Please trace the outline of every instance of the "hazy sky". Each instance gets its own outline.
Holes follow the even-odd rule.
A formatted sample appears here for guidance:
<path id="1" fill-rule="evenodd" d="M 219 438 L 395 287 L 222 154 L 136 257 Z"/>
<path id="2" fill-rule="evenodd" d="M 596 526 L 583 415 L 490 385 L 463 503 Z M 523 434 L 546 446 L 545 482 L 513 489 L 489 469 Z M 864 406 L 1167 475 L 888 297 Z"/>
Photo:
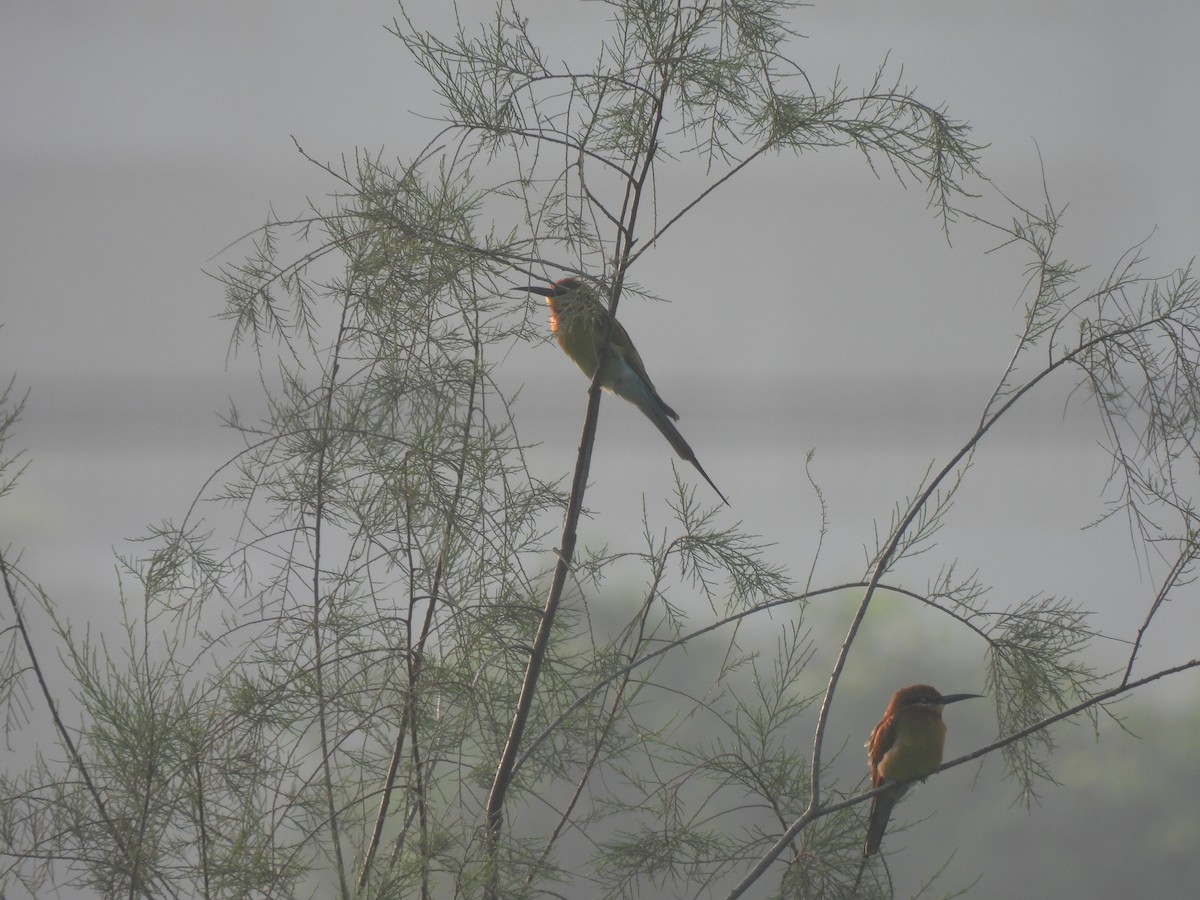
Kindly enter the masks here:
<path id="1" fill-rule="evenodd" d="M 187 374 L 211 372 L 223 326 L 208 321 L 221 296 L 199 270 L 230 240 L 262 222 L 271 204 L 282 214 L 301 211 L 304 195 L 321 196 L 331 185 L 292 149 L 290 135 L 320 160 L 365 148 L 404 158 L 434 131 L 408 111 L 435 112 L 434 98 L 385 27 L 397 10 L 386 0 L 347 3 L 5 3 L 0 11 L 2 219 L 7 360 L 26 377 L 72 370 Z M 864 86 L 885 54 L 924 99 L 974 123 L 988 176 L 1018 201 L 1037 202 L 1037 139 L 1054 198 L 1071 206 L 1064 246 L 1099 264 L 1158 227 L 1151 254 L 1165 268 L 1187 260 L 1200 230 L 1200 169 L 1193 154 L 1200 134 L 1192 91 L 1200 76 L 1194 41 L 1200 13 L 1192 3 L 926 2 L 838 2 L 795 12 L 804 39 L 793 53 L 819 86 L 840 70 L 845 83 Z M 968 338 L 1006 320 L 1008 304 L 990 302 L 985 278 L 968 287 L 948 277 L 956 266 L 970 279 L 979 271 L 983 235 L 956 234 L 963 252 L 947 254 L 918 189 L 902 194 L 891 180 L 876 181 L 852 151 L 763 166 L 699 211 L 696 224 L 648 261 L 642 280 L 667 297 L 700 297 L 721 321 L 743 317 L 748 291 L 778 297 L 785 323 L 822 339 L 799 347 L 812 370 L 831 369 L 813 350 L 856 345 L 888 372 L 914 363 L 894 337 L 923 334 L 922 308 L 968 339 L 924 348 L 918 364 L 939 373 L 947 364 L 989 368 Z M 591 34 L 580 18 L 604 19 L 606 5 L 523 2 L 545 46 L 590 56 Z M 797 342 L 786 328 L 761 333 L 762 350 L 738 362 L 773 377 Z M 637 327 L 654 345 L 657 371 L 687 364 L 653 336 L 664 315 Z M 736 246 L 718 225 L 732 217 L 763 223 L 747 246 Z M 443 4 L 412 4 L 420 23 L 437 23 Z M 458 3 L 463 21 L 485 17 L 490 2 Z M 695 266 L 697 242 L 721 248 L 702 271 Z M 1011 258 L 994 270 L 1020 278 L 1020 262 Z M 1011 305 L 1011 282 L 996 292 Z M 880 328 L 881 308 L 897 317 Z"/>
<path id="2" fill-rule="evenodd" d="M 27 476 L 22 525 L 53 532 L 90 520 L 99 555 L 149 521 L 175 514 L 197 487 L 195 452 L 217 440 L 214 413 L 242 388 L 225 374 L 226 324 L 212 318 L 222 304 L 221 286 L 201 271 L 238 258 L 238 250 L 213 259 L 231 241 L 262 223 L 271 208 L 287 217 L 333 189 L 327 177 L 298 156 L 291 135 L 318 159 L 336 160 L 360 147 L 403 159 L 424 143 L 435 126 L 410 114 L 436 112 L 435 99 L 386 28 L 397 8 L 386 0 L 348 3 L 4 3 L 0 13 L 0 247 L 4 276 L 0 360 L 33 390 L 25 435 L 36 464 Z M 703 310 L 703 315 L 676 316 L 673 308 L 628 309 L 623 313 L 662 392 L 683 414 L 683 430 L 748 522 L 769 535 L 778 527 L 812 530 L 777 504 L 779 471 L 813 446 L 837 499 L 838 460 L 873 443 L 916 442 L 913 459 L 887 457 L 896 479 L 880 483 L 876 505 L 842 497 L 848 530 L 861 532 L 859 513 L 878 516 L 964 428 L 1007 357 L 1017 328 L 1025 259 L 1014 253 L 983 256 L 994 235 L 961 227 L 948 247 L 920 189 L 873 177 L 856 152 L 836 151 L 764 164 L 696 210 L 689 227 L 675 229 L 645 260 L 637 279 L 664 297 Z M 865 86 L 884 56 L 925 101 L 973 123 L 987 174 L 1009 195 L 1030 205 L 1041 202 L 1036 138 L 1054 199 L 1070 205 L 1061 247 L 1077 261 L 1106 270 L 1120 251 L 1151 234 L 1151 272 L 1185 264 L 1200 243 L 1200 119 L 1194 114 L 1200 10 L 1195 3 L 914 2 L 838 2 L 795 12 L 802 39 L 792 51 L 814 82 Z M 608 11 L 604 4 L 522 3 L 543 46 L 586 57 Z M 523 402 L 531 418 L 562 401 L 566 441 L 574 441 L 579 398 L 550 395 L 534 375 L 562 362 L 544 345 L 514 355 L 508 364 L 515 384 L 532 378 Z M 635 413 L 613 411 L 604 424 L 632 436 L 636 452 L 661 449 Z M 720 346 L 719 365 L 697 367 L 693 350 L 716 335 L 744 335 Z M 445 4 L 412 4 L 421 25 L 447 21 Z M 777 460 L 742 467 L 745 434 Z M 696 188 L 666 174 L 659 187 L 666 204 Z M 464 23 L 486 17 L 490 2 L 458 3 Z M 669 455 L 659 455 L 653 475 L 669 479 Z M 812 505 L 793 476 L 794 506 Z"/>
<path id="3" fill-rule="evenodd" d="M 41 563 L 53 541 L 66 541 L 73 564 L 53 577 L 75 579 L 72 591 L 108 576 L 112 549 L 153 521 L 179 515 L 204 478 L 236 445 L 215 421 L 230 395 L 245 401 L 245 385 L 230 373 L 254 371 L 252 358 L 227 363 L 220 285 L 203 272 L 240 256 L 223 247 L 263 222 L 271 208 L 288 217 L 335 188 L 292 147 L 292 136 L 317 159 L 335 160 L 361 147 L 403 160 L 436 128 L 412 113 L 436 114 L 436 100 L 387 27 L 397 9 L 387 1 L 353 3 L 5 3 L 0 14 L 0 238 L 4 277 L 0 360 L 33 392 L 21 436 L 35 462 L 1 520 Z M 676 305 L 623 311 L 661 391 L 681 411 L 683 431 L 748 526 L 804 556 L 816 523 L 798 462 L 810 447 L 847 546 L 836 563 L 858 566 L 870 523 L 962 438 L 1012 348 L 1027 260 L 1014 253 L 983 255 L 996 238 L 980 229 L 958 228 L 948 247 L 920 189 L 873 176 L 856 152 L 831 152 L 765 162 L 702 206 L 646 256 L 637 279 Z M 1005 193 L 1030 205 L 1041 203 L 1040 149 L 1051 194 L 1068 208 L 1061 250 L 1101 273 L 1123 249 L 1151 234 L 1150 273 L 1185 264 L 1200 245 L 1200 119 L 1194 114 L 1200 8 L 1191 4 L 926 2 L 825 4 L 795 12 L 802 39 L 792 52 L 816 84 L 866 85 L 883 57 L 924 100 L 974 124 L 986 172 Z M 1086 414 L 1060 422 L 1067 382 L 1052 387 L 1015 431 L 1002 433 L 976 487 L 979 508 L 1015 530 L 1055 534 L 1093 516 L 1103 458 L 1091 453 Z M 511 354 L 503 375 L 525 387 L 526 437 L 546 444 L 548 475 L 569 465 L 583 395 L 559 391 L 538 373 L 563 364 L 552 347 L 536 346 Z M 629 465 L 646 465 L 653 479 L 669 479 L 671 458 L 635 412 L 608 405 L 594 477 L 612 487 Z M 536 39 L 568 58 L 590 53 L 609 9 L 602 4 L 523 3 Z M 1018 554 L 1037 585 L 1044 542 L 1027 549 L 991 545 L 1000 565 Z M 658 188 L 663 208 L 697 190 L 696 182 L 664 173 Z M 413 4 L 420 25 L 446 23 L 444 4 Z M 463 22 L 482 20 L 491 3 L 459 3 Z M 1067 493 L 1049 509 L 1030 511 L 1051 486 Z M 634 483 L 624 500 L 634 512 L 647 485 Z M 864 490 L 859 471 L 865 463 L 877 480 Z M 984 209 L 1007 216 L 993 196 Z"/>
<path id="4" fill-rule="evenodd" d="M 291 136 L 316 158 L 335 160 L 359 147 L 403 160 L 437 127 L 410 112 L 436 113 L 435 99 L 386 26 L 397 12 L 389 0 L 70 3 L 0 0 L 0 374 L 32 389 L 26 423 L 16 434 L 33 462 L 20 491 L 0 508 L 0 542 L 28 547 L 24 564 L 67 604 L 106 617 L 114 600 L 112 552 L 151 522 L 180 515 L 205 478 L 237 444 L 218 430 L 216 415 L 246 385 L 227 373 L 221 285 L 203 273 L 238 254 L 214 255 L 275 211 L 290 216 L 333 189 L 327 177 L 297 155 Z M 912 489 L 929 459 L 947 454 L 972 425 L 1018 331 L 1025 260 L 1014 253 L 983 256 L 994 236 L 964 227 L 949 248 L 919 188 L 876 177 L 853 151 L 833 151 L 754 168 L 648 254 L 637 280 L 679 305 L 625 309 L 622 317 L 709 473 L 734 502 L 734 516 L 803 559 L 818 523 L 798 464 L 811 446 L 835 516 L 832 557 L 838 565 L 860 564 L 872 515 L 886 520 L 892 500 Z M 923 100 L 973 124 L 986 172 L 1000 189 L 1025 204 L 1040 204 L 1039 147 L 1052 197 L 1068 206 L 1062 250 L 1100 275 L 1120 252 L 1151 234 L 1149 274 L 1184 266 L 1200 247 L 1200 119 L 1198 115 L 1200 3 L 1180 2 L 841 2 L 796 11 L 801 40 L 793 54 L 816 84 L 867 85 L 884 56 Z M 1080 416 L 1061 422 L 1065 382 L 980 461 L 981 481 L 965 498 L 965 522 L 998 523 L 1003 540 L 967 527 L 960 548 L 1019 599 L 1045 584 L 1051 593 L 1091 592 L 1123 628 L 1138 617 L 1112 584 L 1146 591 L 1128 565 L 1073 529 L 1094 516 L 1104 465 Z M 553 455 L 574 445 L 585 395 L 556 396 L 533 376 L 564 362 L 543 345 L 512 355 L 513 383 L 533 379 L 522 398 L 529 438 L 545 442 L 546 475 L 567 470 Z M 631 469 L 667 480 L 671 459 L 657 435 L 633 413 L 607 403 L 594 481 L 608 489 Z M 544 46 L 592 59 L 595 29 L 608 7 L 542 0 L 520 4 Z M 411 3 L 420 24 L 445 21 L 444 3 Z M 639 511 L 641 484 L 611 498 L 622 515 Z M 492 3 L 459 2 L 464 23 L 486 16 Z M 696 185 L 666 180 L 663 197 L 680 198 Z M 864 470 L 879 480 L 864 490 Z"/>

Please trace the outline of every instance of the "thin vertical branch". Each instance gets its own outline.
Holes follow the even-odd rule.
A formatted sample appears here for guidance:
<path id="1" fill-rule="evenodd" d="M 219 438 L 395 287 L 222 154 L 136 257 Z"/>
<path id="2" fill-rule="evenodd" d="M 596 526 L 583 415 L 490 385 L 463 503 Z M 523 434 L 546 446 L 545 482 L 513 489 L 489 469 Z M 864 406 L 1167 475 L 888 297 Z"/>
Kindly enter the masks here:
<path id="1" fill-rule="evenodd" d="M 553 625 L 571 564 L 577 539 L 577 529 L 589 472 L 599 410 L 600 392 L 598 384 L 602 363 L 598 368 L 590 390 L 584 425 L 554 573 L 546 604 L 541 615 L 536 636 L 530 650 L 524 679 L 509 734 L 504 747 L 487 801 L 486 814 L 489 877 L 486 895 L 490 900 L 499 900 L 499 842 L 503 821 L 504 804 L 533 700 Z"/>
<path id="2" fill-rule="evenodd" d="M 334 792 L 332 754 L 327 713 L 328 702 L 324 681 L 324 653 L 321 615 L 324 602 L 321 591 L 322 540 L 325 497 L 325 475 L 332 424 L 332 407 L 339 369 L 341 347 L 345 332 L 349 302 L 348 297 L 343 304 L 337 340 L 334 345 L 324 398 L 318 413 L 320 420 L 318 424 L 319 445 L 315 483 L 316 496 L 313 511 L 312 630 L 314 645 L 314 677 L 317 700 L 317 712 L 321 758 L 321 767 L 327 807 L 330 835 L 341 896 L 348 899 L 349 891 L 341 843 L 337 805 Z"/>
<path id="3" fill-rule="evenodd" d="M 576 779 L 572 794 L 559 817 L 557 824 L 544 844 L 538 862 L 544 862 L 550 855 L 559 837 L 570 821 L 571 816 L 607 743 L 609 734 L 620 712 L 634 668 L 630 665 L 612 677 L 606 677 L 603 683 L 608 684 L 615 681 L 615 691 L 582 772 Z M 655 600 L 658 596 L 667 561 L 674 544 L 665 548 L 657 561 L 649 590 L 636 621 L 636 629 L 629 658 L 634 661 L 648 642 L 646 631 L 647 621 Z M 537 871 L 536 867 L 531 867 L 525 882 L 526 890 L 531 887 Z M 517 761 L 516 768 L 525 757 Z M 632 626 L 626 633 L 634 630 Z"/>
<path id="4" fill-rule="evenodd" d="M 490 900 L 499 900 L 499 844 L 505 803 L 554 623 L 574 554 L 598 421 L 601 377 L 609 351 L 609 341 L 633 244 L 643 188 L 652 170 L 657 150 L 657 137 L 662 123 L 665 100 L 671 81 L 660 71 L 661 82 L 655 95 L 649 140 L 636 179 L 627 183 L 619 225 L 615 266 L 608 310 L 607 327 L 598 348 L 596 370 L 592 377 L 584 424 L 551 586 L 529 654 L 525 675 L 508 737 L 504 746 L 486 805 L 489 874 L 486 895 Z"/>
<path id="5" fill-rule="evenodd" d="M 199 850 L 199 865 L 202 881 L 203 897 L 207 900 L 211 897 L 211 879 L 209 853 L 210 837 L 206 820 L 206 801 L 203 768 L 202 766 L 203 754 L 198 748 L 193 750 L 193 766 L 196 783 L 197 831 Z"/>

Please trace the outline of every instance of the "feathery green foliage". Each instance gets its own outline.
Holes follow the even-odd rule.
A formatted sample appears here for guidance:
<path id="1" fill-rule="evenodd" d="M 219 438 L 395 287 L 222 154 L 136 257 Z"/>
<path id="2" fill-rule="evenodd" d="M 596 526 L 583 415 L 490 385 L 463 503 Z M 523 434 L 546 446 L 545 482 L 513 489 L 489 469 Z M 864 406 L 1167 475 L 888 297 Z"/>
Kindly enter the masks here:
<path id="1" fill-rule="evenodd" d="M 228 414 L 245 448 L 207 483 L 181 521 L 151 527 L 144 554 L 125 560 L 125 642 L 119 651 L 70 629 L 6 546 L 0 559 L 12 620 L 2 682 L 11 717 L 50 708 L 57 747 L 2 783 L 0 826 L 8 848 L 0 891 L 68 886 L 128 897 L 737 897 L 753 886 L 775 897 L 891 896 L 891 881 L 860 863 L 862 792 L 825 748 L 833 704 L 849 704 L 841 675 L 880 589 L 934 609 L 982 651 L 1006 772 L 1027 800 L 1053 775 L 1049 718 L 1080 710 L 1098 722 L 1101 702 L 1135 687 L 1136 651 L 1159 606 L 1190 581 L 1200 542 L 1195 510 L 1200 289 L 1187 268 L 1163 279 L 1143 277 L 1136 250 L 1089 289 L 1082 269 L 1056 256 L 1059 213 L 1050 205 L 996 226 L 967 209 L 980 151 L 963 123 L 917 98 L 885 62 L 861 91 L 837 82 L 819 89 L 790 57 L 799 2 L 611 0 L 591 65 L 574 68 L 538 46 L 535 25 L 504 1 L 489 22 L 434 36 L 403 9 L 394 34 L 444 103 L 444 125 L 416 159 L 393 165 L 368 154 L 318 169 L 338 187 L 329 207 L 263 226 L 246 261 L 221 269 L 233 351 L 251 348 L 262 364 L 262 410 Z M 821 584 L 816 559 L 803 560 L 804 590 L 777 561 L 779 549 L 731 524 L 678 481 L 663 513 L 648 504 L 639 547 L 575 546 L 596 419 L 591 415 L 570 491 L 532 470 L 520 433 L 521 406 L 496 375 L 511 347 L 541 334 L 528 306 L 504 297 L 513 281 L 553 271 L 584 273 L 604 286 L 613 311 L 657 239 L 760 157 L 852 147 L 875 169 L 922 183 L 941 222 L 992 228 L 1028 255 L 1030 293 L 1017 345 L 995 391 L 948 460 L 932 463 L 875 534 L 863 576 L 849 584 Z M 1073 600 L 1043 595 L 996 604 L 978 572 L 963 578 L 938 544 L 991 431 L 1029 393 L 1058 373 L 1075 378 L 1102 418 L 1113 464 L 1108 515 L 1125 514 L 1155 585 L 1120 681 L 1090 663 L 1091 617 Z M 52 687 L 30 688 L 51 657 L 21 616 L 31 606 L 48 622 L 83 712 L 77 724 L 58 719 Z M 843 644 L 823 634 L 821 656 L 804 615 L 809 602 L 852 596 L 859 603 Z M 655 203 L 655 186 L 695 159 L 707 175 L 703 188 L 673 209 Z M 12 490 L 17 455 L 0 456 L 0 497 Z M 9 388 L 0 438 L 20 416 Z M 505 738 L 518 741 L 506 770 Z"/>

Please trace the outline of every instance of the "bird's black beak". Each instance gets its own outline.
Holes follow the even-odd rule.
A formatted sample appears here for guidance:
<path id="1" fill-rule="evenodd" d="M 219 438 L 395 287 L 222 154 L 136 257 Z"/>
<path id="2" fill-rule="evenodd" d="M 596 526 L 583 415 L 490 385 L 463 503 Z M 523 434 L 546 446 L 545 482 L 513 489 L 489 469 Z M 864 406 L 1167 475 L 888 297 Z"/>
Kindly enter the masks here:
<path id="1" fill-rule="evenodd" d="M 969 693 L 961 693 L 946 696 L 942 696 L 939 702 L 942 705 L 946 705 L 967 699 L 984 697 L 980 695 Z"/>
<path id="2" fill-rule="evenodd" d="M 526 292 L 539 294 L 543 296 L 554 295 L 554 287 L 545 285 L 539 286 L 531 286 L 516 287 L 511 290 L 514 292 Z"/>

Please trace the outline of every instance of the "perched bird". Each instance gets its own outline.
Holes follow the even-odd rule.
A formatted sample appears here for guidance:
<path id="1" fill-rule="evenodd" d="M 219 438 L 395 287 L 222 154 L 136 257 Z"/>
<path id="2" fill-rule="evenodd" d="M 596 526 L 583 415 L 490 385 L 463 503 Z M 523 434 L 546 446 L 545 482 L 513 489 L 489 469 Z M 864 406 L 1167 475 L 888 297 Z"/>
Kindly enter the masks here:
<path id="1" fill-rule="evenodd" d="M 609 351 L 599 383 L 601 387 L 632 403 L 658 428 L 681 458 L 691 463 L 727 506 L 728 501 L 699 463 L 692 449 L 671 421 L 680 419 L 678 414 L 662 400 L 646 372 L 643 362 L 627 332 L 618 321 L 613 321 L 609 342 Z M 550 311 L 550 327 L 562 349 L 590 379 L 595 374 L 600 349 L 610 315 L 594 289 L 574 278 L 566 277 L 549 286 L 528 286 L 520 289 L 544 295 Z"/>
<path id="2" fill-rule="evenodd" d="M 930 685 L 918 684 L 898 690 L 893 696 L 883 717 L 873 730 L 866 744 L 872 788 L 894 783 L 894 788 L 873 798 L 868 830 L 863 855 L 867 857 L 878 851 L 893 808 L 914 780 L 923 780 L 941 765 L 947 728 L 942 719 L 942 711 L 946 705 L 981 695 L 967 693 L 944 696 Z"/>

